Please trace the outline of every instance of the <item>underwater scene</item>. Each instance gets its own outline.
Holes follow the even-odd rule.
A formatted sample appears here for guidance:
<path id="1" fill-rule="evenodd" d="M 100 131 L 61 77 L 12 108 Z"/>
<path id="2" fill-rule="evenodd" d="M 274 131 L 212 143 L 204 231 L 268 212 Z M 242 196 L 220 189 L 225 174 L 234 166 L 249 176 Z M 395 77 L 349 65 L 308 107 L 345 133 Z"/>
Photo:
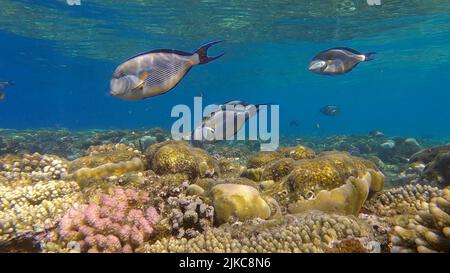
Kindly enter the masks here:
<path id="1" fill-rule="evenodd" d="M 69 253 L 448 253 L 450 249 L 450 49 L 450 0 L 246 0 L 137 0 L 123 1 L 101 0 L 0 0 L 0 252 Z"/>

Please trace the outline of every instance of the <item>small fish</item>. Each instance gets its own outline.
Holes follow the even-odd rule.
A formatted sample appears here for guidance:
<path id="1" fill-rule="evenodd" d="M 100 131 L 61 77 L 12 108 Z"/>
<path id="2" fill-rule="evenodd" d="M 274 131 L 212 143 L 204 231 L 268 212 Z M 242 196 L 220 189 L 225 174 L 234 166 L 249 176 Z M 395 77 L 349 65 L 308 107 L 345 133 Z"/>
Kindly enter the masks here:
<path id="1" fill-rule="evenodd" d="M 2 81 L 4 82 L 0 82 L 0 91 L 4 90 L 6 88 L 14 83 L 13 81 Z M 5 94 L 4 92 L 0 92 L 0 101 L 3 101 L 4 100 L 6 95 Z"/>
<path id="2" fill-rule="evenodd" d="M 299 127 L 300 125 L 300 121 L 298 120 L 292 120 L 289 124 L 290 127 Z"/>
<path id="3" fill-rule="evenodd" d="M 129 59 L 117 67 L 112 77 L 110 84 L 110 94 L 125 100 L 139 100 L 163 94 L 176 87 L 177 85 L 194 65 L 205 64 L 220 58 L 223 54 L 213 57 L 208 57 L 207 52 L 210 47 L 223 41 L 215 41 L 202 46 L 194 53 L 189 53 L 181 51 L 169 49 L 159 49 L 139 54 Z"/>
<path id="4" fill-rule="evenodd" d="M 370 56 L 377 53 L 375 52 L 369 52 L 364 54 L 357 51 L 353 49 L 345 47 L 338 47 L 323 51 L 314 57 L 309 66 L 309 70 L 315 73 L 323 75 L 339 75 L 347 73 L 354 69 L 359 63 L 364 62 L 371 61 L 375 59 Z"/>
<path id="5" fill-rule="evenodd" d="M 339 106 L 333 105 L 329 105 L 322 107 L 319 111 L 325 115 L 330 116 L 334 116 L 338 115 L 340 111 L 338 107 Z"/>
<path id="6" fill-rule="evenodd" d="M 2 81 L 4 82 L 0 82 L 0 90 L 2 90 L 11 85 L 15 82 L 11 81 Z"/>
<path id="7" fill-rule="evenodd" d="M 320 124 L 318 122 L 316 125 L 317 130 L 318 129 L 320 129 Z"/>
<path id="8" fill-rule="evenodd" d="M 215 111 L 208 117 L 203 120 L 202 124 L 196 127 L 192 133 L 192 140 L 191 142 L 193 146 L 201 147 L 205 143 L 213 143 L 219 140 L 225 140 L 234 136 L 242 129 L 246 121 L 257 114 L 260 105 L 251 105 L 243 101 L 233 100 L 235 101 L 230 101 L 218 106 L 216 111 Z M 222 131 L 222 136 L 216 136 L 216 131 L 218 135 Z"/>
<path id="9" fill-rule="evenodd" d="M 369 136 L 372 137 L 383 137 L 384 135 L 384 133 L 378 130 L 374 130 L 370 132 L 369 131 Z"/>

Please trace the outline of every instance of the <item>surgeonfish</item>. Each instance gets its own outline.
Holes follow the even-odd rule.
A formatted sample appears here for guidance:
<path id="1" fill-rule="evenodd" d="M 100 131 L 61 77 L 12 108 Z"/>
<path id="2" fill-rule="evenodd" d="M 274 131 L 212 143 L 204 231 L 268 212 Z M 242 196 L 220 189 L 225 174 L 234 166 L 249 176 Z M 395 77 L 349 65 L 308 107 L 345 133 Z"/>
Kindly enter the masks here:
<path id="1" fill-rule="evenodd" d="M 246 121 L 258 113 L 260 105 L 252 105 L 243 101 L 233 100 L 235 101 L 230 101 L 218 106 L 216 110 L 211 113 L 211 115 L 203 119 L 202 123 L 193 130 L 191 137 L 191 144 L 194 146 L 200 147 L 205 143 L 213 143 L 217 141 L 229 139 L 236 135 L 243 127 Z"/>
<path id="2" fill-rule="evenodd" d="M 194 65 L 205 64 L 220 58 L 223 54 L 213 57 L 207 56 L 208 48 L 223 41 L 213 41 L 202 46 L 194 53 L 189 53 L 177 50 L 169 49 L 159 49 L 146 52 L 133 56 L 117 67 L 112 77 L 110 84 L 110 94 L 125 100 L 139 100 L 163 94 L 174 88 L 183 78 Z"/>
<path id="3" fill-rule="evenodd" d="M 329 105 L 322 107 L 319 111 L 325 115 L 330 116 L 334 116 L 338 115 L 340 111 L 338 107 L 339 106 L 333 105 Z"/>
<path id="4" fill-rule="evenodd" d="M 367 62 L 375 59 L 370 56 L 377 53 L 375 52 L 361 53 L 353 49 L 346 47 L 338 47 L 323 51 L 314 57 L 309 66 L 309 70 L 315 73 L 323 75 L 339 75 L 347 73 L 354 69 L 358 64 L 362 62 Z"/>

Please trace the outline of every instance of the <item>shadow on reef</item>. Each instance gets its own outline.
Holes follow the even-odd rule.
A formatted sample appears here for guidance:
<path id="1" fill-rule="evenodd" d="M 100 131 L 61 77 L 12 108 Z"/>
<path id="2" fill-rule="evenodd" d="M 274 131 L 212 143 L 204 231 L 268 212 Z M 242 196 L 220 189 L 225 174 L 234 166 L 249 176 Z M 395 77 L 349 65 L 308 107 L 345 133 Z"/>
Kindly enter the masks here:
<path id="1" fill-rule="evenodd" d="M 258 152 L 256 143 L 241 142 L 207 145 L 205 150 L 195 148 L 184 142 L 169 140 L 167 134 L 159 129 L 146 131 L 159 134 L 144 144 L 142 133 L 122 131 L 95 133 L 59 133 L 72 138 L 89 136 L 82 141 L 65 148 L 36 146 L 41 139 L 24 143 L 13 149 L 10 131 L 1 131 L 0 187 L 0 252 L 358 252 L 449 252 L 449 202 L 448 193 L 449 147 L 444 146 L 422 149 L 418 147 L 437 144 L 403 138 L 369 137 L 338 137 L 323 139 L 285 139 L 281 148 L 272 152 Z M 49 144 L 56 137 L 46 133 L 31 132 L 49 139 Z M 396 171 L 386 176 L 387 165 L 397 166 Z M 357 154 L 349 145 L 360 149 Z M 56 153 L 40 153 L 46 149 Z M 383 189 L 388 181 L 391 189 Z M 23 132 L 16 135 L 24 136 L 31 133 Z"/>

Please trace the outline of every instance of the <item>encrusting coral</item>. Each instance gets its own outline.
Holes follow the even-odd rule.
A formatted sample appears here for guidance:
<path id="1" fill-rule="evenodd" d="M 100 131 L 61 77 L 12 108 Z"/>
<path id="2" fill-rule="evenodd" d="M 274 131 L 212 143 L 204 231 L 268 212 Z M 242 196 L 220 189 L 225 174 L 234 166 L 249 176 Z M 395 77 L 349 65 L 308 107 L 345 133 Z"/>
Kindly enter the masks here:
<path id="1" fill-rule="evenodd" d="M 134 190 L 115 187 L 110 194 L 101 194 L 97 203 L 93 202 L 72 208 L 64 215 L 59 224 L 59 234 L 64 241 L 71 244 L 75 242 L 79 245 L 79 249 L 83 252 L 132 252 L 150 238 L 154 234 L 156 225 L 159 220 L 159 215 L 153 207 L 147 205 L 149 202 L 149 196 L 144 192 L 138 192 Z"/>
<path id="2" fill-rule="evenodd" d="M 0 186 L 0 241 L 12 239 L 28 232 L 35 233 L 39 233 L 55 226 L 57 222 L 62 216 L 72 205 L 82 200 L 78 184 L 70 181 L 44 181 L 33 183 L 29 181 L 19 181 L 16 186 Z"/>
<path id="3" fill-rule="evenodd" d="M 372 174 L 382 176 L 382 174 L 372 162 L 359 158 L 343 152 L 326 152 L 313 159 L 300 161 L 286 179 L 286 187 L 294 199 L 302 197 L 307 197 L 310 193 L 315 195 L 322 190 L 331 190 L 341 186 L 346 183 L 347 179 L 352 176 L 357 177 L 364 174 L 368 171 L 373 171 Z"/>
<path id="4" fill-rule="evenodd" d="M 120 143 L 118 144 L 106 144 L 97 146 L 93 146 L 89 147 L 87 151 L 85 156 L 79 158 L 72 161 L 68 164 L 68 172 L 73 173 L 78 170 L 82 168 L 93 168 L 109 163 L 117 163 L 122 162 L 129 161 L 137 157 L 142 157 L 141 152 L 137 150 L 132 147 L 125 144 Z"/>
<path id="5" fill-rule="evenodd" d="M 70 179 L 78 181 L 82 188 L 89 186 L 92 182 L 98 181 L 111 176 L 117 176 L 129 173 L 134 172 L 144 171 L 144 164 L 141 159 L 136 157 L 129 161 L 120 162 L 116 163 L 108 163 L 92 168 L 87 168 L 87 167 L 79 169 L 73 173 L 67 176 Z"/>
<path id="6" fill-rule="evenodd" d="M 429 203 L 423 201 L 422 208 L 413 219 L 411 219 L 407 225 L 394 227 L 391 237 L 391 252 L 417 252 L 421 253 L 438 252 L 448 253 L 450 250 L 450 189 L 443 189 L 443 196 L 431 198 Z"/>
<path id="7" fill-rule="evenodd" d="M 336 213 L 348 215 L 357 215 L 367 198 L 370 191 L 377 192 L 383 188 L 384 178 L 381 174 L 372 174 L 371 172 L 367 172 L 366 174 L 357 178 L 353 177 L 348 178 L 346 183 L 339 187 L 329 191 L 325 190 L 320 191 L 316 196 L 306 200 L 300 200 L 290 205 L 288 210 L 292 213 L 296 213 L 314 210 L 318 210 L 331 213 Z"/>
<path id="8" fill-rule="evenodd" d="M 241 220 L 257 217 L 264 219 L 268 219 L 271 214 L 271 208 L 261 196 L 257 189 L 250 186 L 238 184 L 219 184 L 212 188 L 209 194 L 211 197 L 215 212 L 215 218 L 218 223 L 223 223 L 228 221 L 230 217 L 236 217 Z"/>
<path id="9" fill-rule="evenodd" d="M 329 250 L 335 242 L 351 238 L 361 238 L 361 241 L 371 241 L 372 235 L 370 228 L 364 223 L 352 216 L 342 216 L 316 212 L 296 215 L 286 215 L 282 219 L 265 221 L 258 223 L 235 225 L 231 226 L 227 224 L 219 227 L 211 229 L 193 239 L 188 240 L 186 239 L 164 238 L 154 243 L 148 243 L 136 251 L 143 252 L 160 252 L 193 253 L 201 252 L 228 253 L 283 252 L 324 252 Z"/>

